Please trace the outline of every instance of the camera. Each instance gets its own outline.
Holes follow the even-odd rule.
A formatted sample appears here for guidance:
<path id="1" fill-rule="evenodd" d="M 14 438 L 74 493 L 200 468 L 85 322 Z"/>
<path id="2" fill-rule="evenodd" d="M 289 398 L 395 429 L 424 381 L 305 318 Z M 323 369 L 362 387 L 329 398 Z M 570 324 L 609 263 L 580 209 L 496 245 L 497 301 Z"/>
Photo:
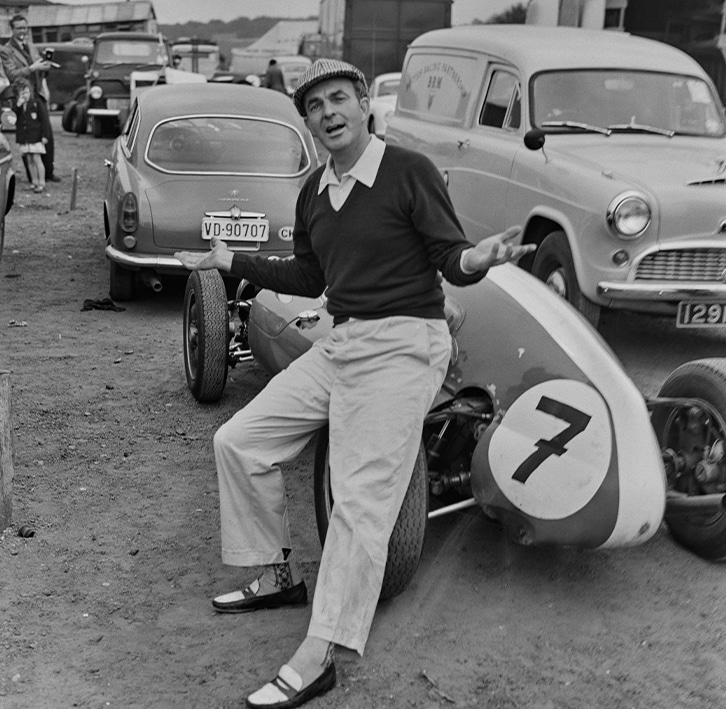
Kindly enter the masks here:
<path id="1" fill-rule="evenodd" d="M 44 51 L 43 57 L 45 61 L 52 61 L 53 59 L 54 53 L 54 49 L 52 48 L 46 48 Z"/>

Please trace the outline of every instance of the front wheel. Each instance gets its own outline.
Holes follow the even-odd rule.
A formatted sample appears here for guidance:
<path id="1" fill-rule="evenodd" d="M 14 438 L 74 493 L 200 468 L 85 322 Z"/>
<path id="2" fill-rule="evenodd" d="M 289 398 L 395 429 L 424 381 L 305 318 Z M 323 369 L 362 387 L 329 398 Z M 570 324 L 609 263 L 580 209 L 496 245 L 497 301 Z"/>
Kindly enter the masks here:
<path id="1" fill-rule="evenodd" d="M 188 279 L 185 291 L 183 314 L 184 338 L 183 342 L 185 373 L 188 387 L 196 400 L 202 403 L 214 402 L 220 400 L 226 384 L 229 335 L 229 316 L 225 286 L 221 276 L 217 270 L 193 271 Z"/>
<path id="2" fill-rule="evenodd" d="M 653 411 L 652 422 L 662 449 L 681 462 L 669 474 L 669 488 L 690 496 L 726 492 L 726 386 L 726 359 L 711 358 L 688 362 L 675 369 L 664 383 L 659 393 L 659 397 L 677 397 L 702 400 L 712 407 L 712 411 L 698 405 L 660 406 Z M 726 511 L 713 514 L 666 514 L 665 521 L 674 539 L 680 544 L 703 558 L 713 561 L 726 561 Z"/>
<path id="3" fill-rule="evenodd" d="M 61 125 L 64 131 L 69 132 L 74 132 L 73 127 L 74 114 L 75 114 L 77 103 L 76 101 L 69 101 L 64 108 L 61 121 Z"/>
<path id="4" fill-rule="evenodd" d="M 553 231 L 545 237 L 535 254 L 532 270 L 532 274 L 541 280 L 550 288 L 574 306 L 596 329 L 602 312 L 600 306 L 587 299 L 582 293 L 578 283 L 571 250 L 564 231 Z"/>
<path id="5" fill-rule="evenodd" d="M 92 134 L 94 138 L 99 138 L 103 137 L 104 131 L 104 123 L 102 119 L 94 115 L 91 119 Z"/>
<path id="6" fill-rule="evenodd" d="M 408 586 L 419 564 L 423 548 L 428 510 L 428 476 L 425 452 L 422 444 L 419 450 L 410 482 L 389 541 L 387 559 L 380 596 L 381 600 L 397 595 Z M 316 518 L 319 536 L 322 546 L 326 536 L 334 502 L 330 482 L 328 428 L 327 426 L 318 433 L 315 453 L 314 474 L 314 495 Z"/>

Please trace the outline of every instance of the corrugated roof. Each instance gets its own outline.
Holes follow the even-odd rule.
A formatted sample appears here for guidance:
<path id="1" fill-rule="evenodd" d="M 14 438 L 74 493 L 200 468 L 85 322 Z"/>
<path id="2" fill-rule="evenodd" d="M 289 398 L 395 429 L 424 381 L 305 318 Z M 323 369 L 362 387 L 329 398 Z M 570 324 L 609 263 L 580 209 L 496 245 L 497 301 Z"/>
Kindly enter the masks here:
<path id="1" fill-rule="evenodd" d="M 30 5 L 27 10 L 28 21 L 30 25 L 35 27 L 48 26 L 92 24 L 115 22 L 143 21 L 147 19 L 156 19 L 152 3 L 146 0 L 130 0 L 125 2 L 103 3 L 84 5 L 64 5 L 60 4 Z"/>

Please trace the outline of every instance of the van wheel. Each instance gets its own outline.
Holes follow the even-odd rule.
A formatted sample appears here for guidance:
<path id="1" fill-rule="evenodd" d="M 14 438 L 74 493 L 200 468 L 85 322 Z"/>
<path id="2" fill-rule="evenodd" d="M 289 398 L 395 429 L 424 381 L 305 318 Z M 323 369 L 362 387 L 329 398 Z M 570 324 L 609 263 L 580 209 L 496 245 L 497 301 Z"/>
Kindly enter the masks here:
<path id="1" fill-rule="evenodd" d="M 547 235 L 535 253 L 532 269 L 532 274 L 541 280 L 551 289 L 571 303 L 596 329 L 599 322 L 602 308 L 588 299 L 582 293 L 578 283 L 571 251 L 566 236 L 563 231 L 554 231 Z"/>

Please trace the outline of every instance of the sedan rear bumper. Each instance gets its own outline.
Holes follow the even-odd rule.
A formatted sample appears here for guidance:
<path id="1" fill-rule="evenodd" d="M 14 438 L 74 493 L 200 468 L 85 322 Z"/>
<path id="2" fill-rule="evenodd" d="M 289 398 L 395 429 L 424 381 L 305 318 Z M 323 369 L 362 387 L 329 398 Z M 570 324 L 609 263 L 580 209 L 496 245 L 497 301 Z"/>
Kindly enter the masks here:
<path id="1" fill-rule="evenodd" d="M 683 281 L 678 283 L 668 284 L 659 283 L 603 282 L 598 283 L 597 290 L 598 295 L 616 301 L 631 301 L 670 302 L 693 299 L 709 299 L 726 300 L 726 284 L 690 282 Z"/>
<path id="2" fill-rule="evenodd" d="M 168 256 L 130 253 L 120 250 L 111 245 L 106 245 L 105 252 L 108 259 L 122 266 L 133 269 L 174 270 L 172 271 L 186 272 L 187 270 L 178 259 L 172 256 Z"/>

